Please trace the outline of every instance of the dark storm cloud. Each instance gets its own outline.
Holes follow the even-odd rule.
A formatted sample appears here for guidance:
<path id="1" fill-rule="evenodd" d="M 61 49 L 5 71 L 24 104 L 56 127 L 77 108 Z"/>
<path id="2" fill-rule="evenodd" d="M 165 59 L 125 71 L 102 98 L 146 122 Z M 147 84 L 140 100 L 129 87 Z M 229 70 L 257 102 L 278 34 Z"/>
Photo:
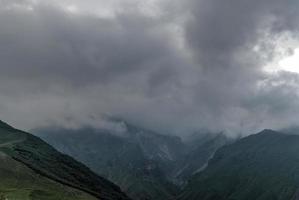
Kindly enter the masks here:
<path id="1" fill-rule="evenodd" d="M 83 86 L 92 82 L 104 82 L 112 79 L 120 75 L 125 75 L 133 71 L 135 73 L 150 66 L 160 65 L 168 61 L 167 57 L 171 57 L 174 52 L 165 43 L 165 38 L 149 33 L 148 29 L 155 28 L 156 24 L 149 22 L 141 17 L 133 21 L 123 16 L 119 19 L 112 20 L 108 19 L 101 19 L 90 16 L 76 16 L 67 14 L 60 10 L 55 10 L 55 7 L 40 6 L 35 8 L 34 12 L 25 12 L 5 11 L 1 13 L 1 18 L 0 22 L 3 30 L 0 34 L 2 67 L 5 72 L 11 75 L 18 75 L 22 78 L 29 78 L 47 74 L 49 78 L 54 77 L 59 80 L 64 81 L 69 81 L 73 84 Z M 15 70 L 21 66 L 22 70 Z M 169 59 L 171 63 L 173 59 Z"/>
<path id="2" fill-rule="evenodd" d="M 119 13 L 115 18 L 100 18 L 95 15 L 82 13 L 70 13 L 55 5 L 40 3 L 36 4 L 25 1 L 3 2 L 5 8 L 0 11 L 0 41 L 1 79 L 2 117 L 7 117 L 14 122 L 27 126 L 38 125 L 43 117 L 45 121 L 50 119 L 72 121 L 89 121 L 84 119 L 76 120 L 80 112 L 86 118 L 90 118 L 90 115 L 100 115 L 107 112 L 135 112 L 134 106 L 145 106 L 147 99 L 153 99 L 164 91 L 160 89 L 153 89 L 163 85 L 167 87 L 176 87 L 179 81 L 174 79 L 179 70 L 181 64 L 185 64 L 184 59 L 170 39 L 163 23 L 155 19 L 147 17 L 138 12 Z M 20 117 L 13 117 L 18 110 L 23 113 L 27 112 L 34 108 L 33 112 L 37 116 L 31 116 L 22 120 L 23 114 L 19 113 Z"/>
<path id="3" fill-rule="evenodd" d="M 102 115 L 121 117 L 155 130 L 180 134 L 201 129 L 216 131 L 224 130 L 235 133 L 247 133 L 263 128 L 279 128 L 295 123 L 292 118 L 297 117 L 298 75 L 290 73 L 269 74 L 263 71 L 263 66 L 274 59 L 275 55 L 276 40 L 286 33 L 293 37 L 297 31 L 298 5 L 297 1 L 267 0 L 255 1 L 237 0 L 204 0 L 183 2 L 162 0 L 147 8 L 136 6 L 134 0 L 126 0 L 132 4 L 113 3 L 124 7 L 115 9 L 106 8 L 110 16 L 105 16 L 95 7 L 100 7 L 98 2 L 90 0 L 85 3 L 74 1 L 43 1 L 0 1 L 0 102 L 1 118 L 19 127 L 32 128 L 51 125 L 78 126 L 87 124 L 102 126 Z M 73 3 L 79 7 L 74 7 L 68 3 Z"/>

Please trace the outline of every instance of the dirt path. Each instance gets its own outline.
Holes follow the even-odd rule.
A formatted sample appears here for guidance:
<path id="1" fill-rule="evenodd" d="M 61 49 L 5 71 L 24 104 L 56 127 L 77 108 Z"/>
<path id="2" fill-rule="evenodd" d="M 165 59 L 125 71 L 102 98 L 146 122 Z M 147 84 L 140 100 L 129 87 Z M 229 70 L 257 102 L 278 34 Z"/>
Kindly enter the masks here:
<path id="1" fill-rule="evenodd" d="M 0 149 L 2 147 L 6 147 L 14 144 L 19 143 L 25 140 L 23 139 L 18 139 L 20 140 L 16 140 L 8 142 L 7 142 L 0 144 Z"/>

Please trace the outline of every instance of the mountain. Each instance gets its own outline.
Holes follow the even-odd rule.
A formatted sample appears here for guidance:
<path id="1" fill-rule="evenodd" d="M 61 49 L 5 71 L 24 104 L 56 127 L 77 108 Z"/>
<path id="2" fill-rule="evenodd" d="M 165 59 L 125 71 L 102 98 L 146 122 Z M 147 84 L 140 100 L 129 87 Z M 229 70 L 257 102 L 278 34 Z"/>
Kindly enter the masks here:
<path id="1" fill-rule="evenodd" d="M 0 121 L 0 183 L 0 199 L 33 200 L 55 200 L 59 199 L 74 200 L 91 200 L 95 199 L 108 200 L 130 200 L 117 186 L 92 172 L 91 170 L 67 155 L 61 154 L 52 147 L 37 137 L 25 132 L 16 129 L 3 122 Z"/>
<path id="2" fill-rule="evenodd" d="M 73 130 L 58 128 L 45 128 L 33 131 L 39 136 L 62 152 L 67 154 L 82 162 L 99 174 L 104 177 L 120 186 L 126 193 L 134 199 L 141 200 L 165 200 L 174 198 L 180 190 L 183 183 L 199 169 L 206 164 L 209 159 L 220 146 L 222 146 L 225 140 L 223 135 L 212 136 L 209 134 L 205 140 L 200 140 L 191 144 L 184 142 L 179 137 L 162 134 L 136 126 L 124 121 L 121 121 L 126 130 L 122 134 L 116 133 L 112 130 L 88 128 L 84 128 Z"/>
<path id="3" fill-rule="evenodd" d="M 118 135 L 108 130 L 85 128 L 74 130 L 70 130 L 54 128 L 39 130 L 39 136 L 54 146 L 60 151 L 72 156 L 85 164 L 100 175 L 117 184 L 130 196 L 134 199 L 144 200 L 148 199 L 163 200 L 172 198 L 177 195 L 178 187 L 169 181 L 166 171 L 172 168 L 176 159 L 180 154 L 181 140 L 175 137 L 160 135 L 153 132 L 140 129 L 132 125 L 127 124 L 127 131 L 122 135 Z"/>
<path id="4" fill-rule="evenodd" d="M 180 200 L 260 200 L 294 200 L 299 199 L 299 136 L 286 134 L 269 130 L 265 130 L 260 133 L 246 137 L 230 145 L 225 146 L 219 149 L 209 163 L 207 168 L 203 171 L 195 175 L 189 182 L 187 186 L 177 199 Z"/>

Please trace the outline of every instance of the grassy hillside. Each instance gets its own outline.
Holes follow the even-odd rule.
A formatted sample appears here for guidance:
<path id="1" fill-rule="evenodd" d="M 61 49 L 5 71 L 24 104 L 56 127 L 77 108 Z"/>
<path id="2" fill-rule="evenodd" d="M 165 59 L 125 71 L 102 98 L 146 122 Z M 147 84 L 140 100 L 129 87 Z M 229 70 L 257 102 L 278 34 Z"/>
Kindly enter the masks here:
<path id="1" fill-rule="evenodd" d="M 299 187 L 299 135 L 289 135 L 278 133 L 270 130 L 266 130 L 258 134 L 247 137 L 231 145 L 226 146 L 217 151 L 214 157 L 209 163 L 208 168 L 202 172 L 194 176 L 178 199 L 181 200 L 268 200 L 290 200 L 295 199 L 295 194 Z"/>
<path id="2" fill-rule="evenodd" d="M 66 198 L 61 198 L 69 194 L 64 188 L 73 193 L 73 191 L 81 191 L 77 198 L 83 195 L 82 199 L 92 199 L 92 196 L 105 200 L 127 200 L 128 198 L 117 186 L 94 173 L 82 164 L 76 161 L 70 157 L 62 154 L 40 139 L 32 135 L 15 129 L 4 123 L 0 122 L 0 151 L 3 160 L 7 161 L 7 165 L 1 165 L 0 171 L 3 175 L 10 174 L 7 178 L 7 180 L 1 177 L 1 195 L 19 195 L 27 198 L 43 200 L 44 199 L 68 199 Z M 42 177 L 40 183 L 39 181 L 35 182 L 37 176 Z M 77 199 L 75 195 L 72 199 Z"/>
<path id="3" fill-rule="evenodd" d="M 21 163 L 18 162 L 3 153 L 0 153 L 0 178 L 0 199 L 2 200 L 6 199 L 21 200 L 96 200 L 96 198 L 86 193 L 53 181 L 42 176 L 41 176 Z"/>

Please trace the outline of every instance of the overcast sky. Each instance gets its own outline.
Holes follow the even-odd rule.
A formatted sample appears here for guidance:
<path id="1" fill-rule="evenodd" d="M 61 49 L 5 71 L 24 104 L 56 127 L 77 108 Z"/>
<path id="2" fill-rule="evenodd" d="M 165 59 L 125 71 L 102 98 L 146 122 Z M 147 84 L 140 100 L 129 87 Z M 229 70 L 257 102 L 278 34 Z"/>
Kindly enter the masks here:
<path id="1" fill-rule="evenodd" d="M 20 128 L 28 130 L 44 126 L 54 126 L 79 127 L 83 125 L 101 126 L 104 116 L 120 117 L 151 129 L 166 133 L 183 134 L 199 130 L 224 131 L 234 134 L 249 134 L 265 128 L 279 129 L 285 127 L 299 125 L 299 74 L 293 69 L 299 68 L 299 52 L 296 59 L 296 50 L 299 46 L 298 40 L 299 16 L 299 1 L 293 0 L 120 0 L 0 0 L 0 119 Z M 294 61 L 284 62 L 289 57 Z M 285 63 L 293 66 L 281 66 Z"/>

